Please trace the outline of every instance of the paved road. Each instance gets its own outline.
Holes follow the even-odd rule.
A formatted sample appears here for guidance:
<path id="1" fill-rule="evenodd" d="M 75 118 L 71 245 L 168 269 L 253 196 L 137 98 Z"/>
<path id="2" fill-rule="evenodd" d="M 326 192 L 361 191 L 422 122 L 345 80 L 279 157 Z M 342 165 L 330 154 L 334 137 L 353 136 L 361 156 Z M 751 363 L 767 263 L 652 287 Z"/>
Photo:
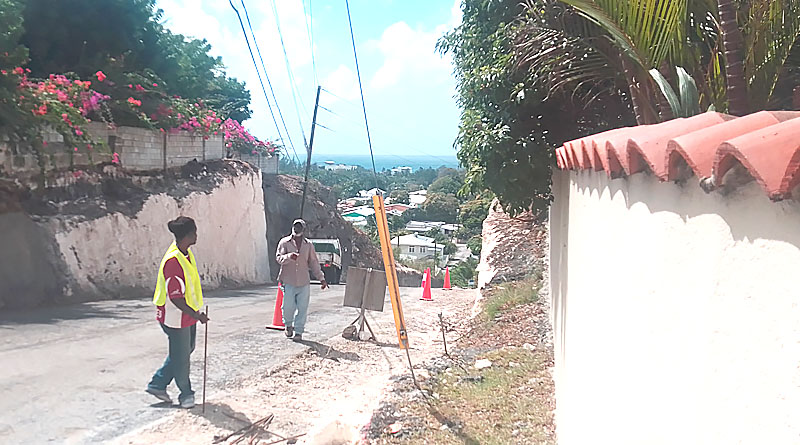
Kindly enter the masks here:
<path id="1" fill-rule="evenodd" d="M 142 391 L 152 374 L 162 364 L 167 348 L 166 337 L 154 319 L 154 308 L 148 300 L 127 300 L 83 304 L 0 316 L 0 443 L 13 444 L 102 442 L 159 419 L 166 411 L 151 406 L 156 400 Z M 210 396 L 243 377 L 271 367 L 304 350 L 305 346 L 288 341 L 280 331 L 265 330 L 264 325 L 271 322 L 276 293 L 276 287 L 263 287 L 246 290 L 212 293 L 206 296 L 211 320 L 209 334 L 208 389 Z M 306 337 L 322 341 L 341 334 L 342 330 L 358 313 L 353 309 L 342 308 L 344 285 L 322 291 L 313 284 L 313 292 Z M 192 367 L 193 384 L 199 399 L 202 382 L 203 327 L 199 327 L 197 344 Z M 169 390 L 174 398 L 178 398 L 174 383 Z"/>

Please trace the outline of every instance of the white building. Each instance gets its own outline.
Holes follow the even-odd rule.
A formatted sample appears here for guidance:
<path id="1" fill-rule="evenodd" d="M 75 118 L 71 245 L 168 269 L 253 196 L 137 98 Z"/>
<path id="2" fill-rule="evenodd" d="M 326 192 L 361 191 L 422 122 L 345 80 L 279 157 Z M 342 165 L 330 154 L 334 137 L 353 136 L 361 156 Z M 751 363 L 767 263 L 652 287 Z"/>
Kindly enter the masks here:
<path id="1" fill-rule="evenodd" d="M 349 171 L 356 170 L 358 166 L 342 164 L 337 164 L 333 161 L 326 161 L 319 167 L 328 171 Z"/>
<path id="2" fill-rule="evenodd" d="M 416 234 L 410 234 L 393 238 L 391 242 L 393 248 L 398 248 L 400 257 L 406 259 L 419 259 L 432 258 L 437 251 L 440 259 L 443 259 L 443 255 L 444 245 L 436 243 L 434 239 Z"/>
<path id="3" fill-rule="evenodd" d="M 404 167 L 396 167 L 391 169 L 391 175 L 405 174 L 409 174 L 413 171 L 412 167 L 402 166 Z"/>
<path id="4" fill-rule="evenodd" d="M 420 191 L 410 192 L 409 195 L 409 202 L 413 205 L 417 206 L 421 205 L 426 201 L 427 197 L 427 190 L 418 190 Z"/>
<path id="5" fill-rule="evenodd" d="M 362 198 L 370 198 L 377 195 L 384 196 L 386 195 L 386 192 L 380 189 L 376 188 L 373 188 L 369 190 L 363 190 L 359 191 L 359 197 Z"/>
<path id="6" fill-rule="evenodd" d="M 451 224 L 446 224 L 441 221 L 410 221 L 406 224 L 406 228 L 409 232 L 420 233 L 424 233 L 432 229 L 435 229 L 445 234 L 444 230 L 441 228 L 447 225 L 453 225 Z"/>

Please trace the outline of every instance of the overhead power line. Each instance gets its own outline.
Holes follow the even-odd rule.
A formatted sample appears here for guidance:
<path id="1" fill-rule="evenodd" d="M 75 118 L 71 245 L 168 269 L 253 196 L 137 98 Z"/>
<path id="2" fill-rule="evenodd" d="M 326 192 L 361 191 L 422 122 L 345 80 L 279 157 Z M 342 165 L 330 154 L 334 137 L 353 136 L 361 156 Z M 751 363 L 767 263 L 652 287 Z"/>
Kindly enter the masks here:
<path id="1" fill-rule="evenodd" d="M 252 38 L 258 54 L 264 74 L 279 115 L 282 124 L 285 131 L 296 160 L 299 162 L 299 156 L 298 156 L 284 119 L 276 96 L 267 72 L 265 64 L 252 27 L 244 0 L 241 0 L 241 2 Z M 242 30 L 247 41 L 247 36 L 240 16 L 238 10 L 234 7 L 242 27 Z M 250 50 L 251 57 L 258 74 L 259 72 L 252 50 Z M 264 85 L 259 73 L 259 81 L 261 82 L 262 92 L 264 89 Z M 264 94 L 268 104 L 270 103 L 264 90 Z M 250 45 L 248 41 L 248 49 L 250 49 Z M 270 111 L 272 114 L 272 109 L 270 104 Z M 285 144 L 282 139 L 282 142 L 285 148 Z M 279 134 L 280 136 L 280 128 L 278 128 Z M 273 113 L 273 121 L 275 117 Z M 275 122 L 276 128 L 277 126 L 277 122 Z"/>
<path id="2" fill-rule="evenodd" d="M 306 20 L 307 31 L 309 38 L 309 43 L 312 63 L 312 67 L 314 78 L 315 84 L 319 85 L 319 81 L 317 75 L 316 65 L 315 60 L 314 41 L 313 34 L 313 15 L 312 0 L 308 0 L 308 17 Z M 305 0 L 303 0 L 304 11 L 305 9 Z"/>
<path id="3" fill-rule="evenodd" d="M 294 102 L 298 121 L 306 150 L 308 150 L 308 142 L 305 133 L 304 128 L 300 114 L 300 108 L 298 105 L 298 100 L 297 96 L 299 95 L 291 68 L 291 66 L 282 33 L 279 16 L 275 0 L 272 0 L 272 7 L 276 23 L 276 27 L 278 32 L 281 45 L 284 56 L 288 76 L 290 84 L 290 88 Z M 307 110 L 304 111 L 308 114 Z"/>
<path id="4" fill-rule="evenodd" d="M 361 100 L 366 130 L 367 137 L 374 175 L 376 184 L 376 188 L 378 188 L 379 184 L 375 163 L 369 128 L 361 78 L 353 30 L 349 4 L 349 0 L 345 0 L 352 45 L 354 56 L 356 69 Z"/>

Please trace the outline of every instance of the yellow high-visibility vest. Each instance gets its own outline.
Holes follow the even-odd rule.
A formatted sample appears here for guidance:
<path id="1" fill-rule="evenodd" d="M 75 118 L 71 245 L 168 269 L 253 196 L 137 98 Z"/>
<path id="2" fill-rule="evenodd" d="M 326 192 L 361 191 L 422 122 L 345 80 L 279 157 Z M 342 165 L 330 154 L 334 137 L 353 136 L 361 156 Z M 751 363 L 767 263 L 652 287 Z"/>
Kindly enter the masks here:
<path id="1" fill-rule="evenodd" d="M 180 251 L 175 242 L 173 242 L 161 261 L 158 272 L 157 284 L 154 295 L 153 302 L 156 306 L 161 306 L 165 304 L 168 299 L 164 273 L 164 266 L 169 259 L 176 258 L 179 262 L 183 270 L 185 282 L 185 299 L 189 307 L 196 310 L 200 310 L 203 305 L 203 298 L 199 273 L 197 268 L 197 264 L 191 249 L 188 250 L 189 254 L 189 262 L 184 254 Z"/>

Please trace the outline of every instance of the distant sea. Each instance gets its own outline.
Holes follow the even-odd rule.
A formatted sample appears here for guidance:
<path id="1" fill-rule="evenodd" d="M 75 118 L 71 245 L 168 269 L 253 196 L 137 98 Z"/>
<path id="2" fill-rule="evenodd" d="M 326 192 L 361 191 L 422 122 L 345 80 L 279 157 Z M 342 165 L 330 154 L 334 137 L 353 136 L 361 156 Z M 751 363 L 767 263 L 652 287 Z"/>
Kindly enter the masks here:
<path id="1" fill-rule="evenodd" d="M 410 167 L 415 171 L 422 168 L 432 168 L 436 169 L 442 166 L 453 168 L 459 168 L 459 163 L 456 156 L 438 155 L 423 156 L 415 155 L 405 155 L 401 156 L 391 155 L 375 155 L 375 166 L 377 171 L 388 170 L 392 168 L 405 166 Z M 361 166 L 368 169 L 372 169 L 372 162 L 369 155 L 345 155 L 322 154 L 318 155 L 312 155 L 312 163 L 322 164 L 326 161 L 332 161 L 338 164 L 355 165 Z"/>

